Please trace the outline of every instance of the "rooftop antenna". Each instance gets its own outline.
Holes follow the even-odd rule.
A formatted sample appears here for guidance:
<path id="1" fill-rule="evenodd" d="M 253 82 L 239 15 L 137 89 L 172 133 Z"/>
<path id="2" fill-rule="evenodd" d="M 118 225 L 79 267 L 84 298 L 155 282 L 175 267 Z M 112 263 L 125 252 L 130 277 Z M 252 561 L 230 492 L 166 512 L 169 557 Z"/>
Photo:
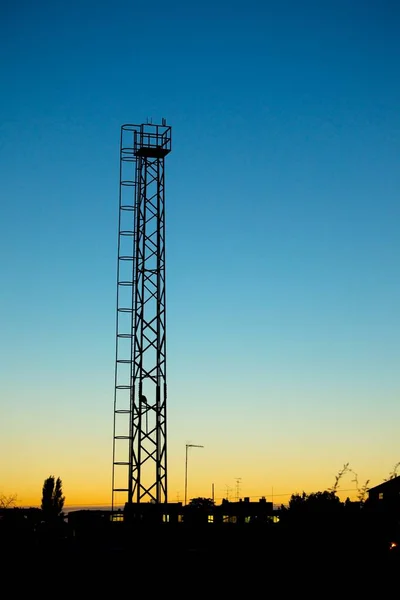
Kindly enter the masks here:
<path id="1" fill-rule="evenodd" d="M 228 484 L 225 484 L 226 490 L 226 498 L 229 502 L 230 498 L 230 494 L 231 488 Z"/>
<path id="2" fill-rule="evenodd" d="M 237 477 L 236 480 L 236 501 L 238 502 L 240 498 L 240 483 L 242 478 L 241 477 Z"/>

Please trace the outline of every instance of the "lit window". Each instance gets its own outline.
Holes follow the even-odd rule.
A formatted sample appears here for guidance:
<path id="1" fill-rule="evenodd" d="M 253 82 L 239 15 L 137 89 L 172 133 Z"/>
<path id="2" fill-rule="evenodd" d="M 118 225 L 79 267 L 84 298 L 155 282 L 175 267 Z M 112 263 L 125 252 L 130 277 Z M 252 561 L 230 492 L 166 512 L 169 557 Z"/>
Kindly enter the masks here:
<path id="1" fill-rule="evenodd" d="M 272 519 L 273 523 L 279 523 L 280 519 L 280 516 L 278 515 L 273 515 L 273 518 Z"/>
<path id="2" fill-rule="evenodd" d="M 112 521 L 115 522 L 122 522 L 124 520 L 124 516 L 123 513 L 119 513 L 117 514 L 113 514 L 112 517 Z"/>
<path id="3" fill-rule="evenodd" d="M 383 500 L 383 492 L 380 492 L 379 495 L 379 500 Z"/>
<path id="4" fill-rule="evenodd" d="M 237 516 L 232 516 L 228 517 L 228 522 L 231 523 L 237 523 Z"/>
<path id="5" fill-rule="evenodd" d="M 164 523 L 168 523 L 170 519 L 169 520 L 170 516 L 169 514 L 163 514 L 163 521 Z"/>
<path id="6" fill-rule="evenodd" d="M 208 523 L 213 523 L 214 521 L 214 515 L 208 515 Z"/>

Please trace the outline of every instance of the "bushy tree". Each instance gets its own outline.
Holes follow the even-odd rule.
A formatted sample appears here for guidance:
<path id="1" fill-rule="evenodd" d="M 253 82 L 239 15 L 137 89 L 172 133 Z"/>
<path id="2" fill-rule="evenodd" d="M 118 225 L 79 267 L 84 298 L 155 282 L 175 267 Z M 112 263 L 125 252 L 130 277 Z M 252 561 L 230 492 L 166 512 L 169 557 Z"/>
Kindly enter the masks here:
<path id="1" fill-rule="evenodd" d="M 189 505 L 190 507 L 195 508 L 202 509 L 209 508 L 213 507 L 215 503 L 212 499 L 203 497 L 198 497 L 190 500 Z"/>
<path id="2" fill-rule="evenodd" d="M 308 494 L 304 492 L 301 494 L 292 494 L 289 503 L 289 510 L 294 511 L 321 512 L 328 512 L 338 510 L 342 505 L 341 501 L 334 491 L 326 491 L 320 492 L 321 491 Z"/>
<path id="3" fill-rule="evenodd" d="M 44 516 L 46 520 L 54 520 L 62 516 L 62 511 L 64 506 L 65 498 L 63 495 L 62 484 L 60 477 L 56 478 L 52 475 L 45 479 L 43 484 L 41 509 L 42 509 Z"/>

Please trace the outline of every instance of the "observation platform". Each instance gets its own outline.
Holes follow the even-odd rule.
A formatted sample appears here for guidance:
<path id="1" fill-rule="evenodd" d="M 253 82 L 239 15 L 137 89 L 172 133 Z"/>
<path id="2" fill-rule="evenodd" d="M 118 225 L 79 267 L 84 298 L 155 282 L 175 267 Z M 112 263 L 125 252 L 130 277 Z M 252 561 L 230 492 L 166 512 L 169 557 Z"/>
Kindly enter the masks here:
<path id="1" fill-rule="evenodd" d="M 122 125 L 122 135 L 125 142 L 122 146 L 122 153 L 124 156 L 139 157 L 161 159 L 165 157 L 171 150 L 171 127 L 166 125 L 165 118 L 161 125 L 149 123 L 137 125 L 129 124 Z"/>

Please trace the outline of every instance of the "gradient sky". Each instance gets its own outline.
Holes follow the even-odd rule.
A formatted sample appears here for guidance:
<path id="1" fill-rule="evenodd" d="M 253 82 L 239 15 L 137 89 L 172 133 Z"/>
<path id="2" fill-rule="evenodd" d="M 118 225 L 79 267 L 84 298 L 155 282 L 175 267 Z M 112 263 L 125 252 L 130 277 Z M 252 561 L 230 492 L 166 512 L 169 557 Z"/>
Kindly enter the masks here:
<path id="1" fill-rule="evenodd" d="M 203 444 L 205 449 L 191 449 L 188 496 L 210 496 L 213 483 L 216 499 L 236 496 L 236 480 L 240 478 L 240 495 L 287 500 L 290 492 L 324 490 L 347 461 L 362 481 L 378 484 L 399 460 L 400 191 L 400 6 L 395 0 L 276 1 L 137 2 L 133 1 L 4 1 L 0 9 L 1 70 L 0 123 L 1 196 L 0 493 L 16 493 L 20 504 L 39 504 L 43 479 L 51 474 L 62 477 L 67 504 L 109 504 L 111 496 L 116 274 L 120 126 L 124 123 L 159 122 L 165 117 L 173 132 L 173 150 L 166 160 L 167 253 L 169 500 L 183 499 L 185 443 Z M 350 475 L 343 479 L 342 489 L 355 488 Z"/>

